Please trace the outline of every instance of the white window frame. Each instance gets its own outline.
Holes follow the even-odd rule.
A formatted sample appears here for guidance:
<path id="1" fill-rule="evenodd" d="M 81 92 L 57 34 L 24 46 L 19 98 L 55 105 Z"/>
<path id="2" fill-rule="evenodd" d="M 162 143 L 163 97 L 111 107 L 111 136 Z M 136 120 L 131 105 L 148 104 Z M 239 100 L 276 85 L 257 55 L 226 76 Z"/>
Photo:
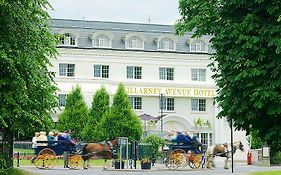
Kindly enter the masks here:
<path id="1" fill-rule="evenodd" d="M 58 94 L 59 103 L 59 107 L 65 107 L 66 103 L 67 94 Z"/>
<path id="2" fill-rule="evenodd" d="M 166 80 L 173 81 L 174 79 L 174 68 L 166 67 L 160 67 L 159 70 L 159 79 L 162 80 Z M 170 77 L 169 79 L 167 78 Z M 172 75 L 169 75 L 170 74 Z"/>
<path id="3" fill-rule="evenodd" d="M 109 72 L 110 66 L 108 65 L 104 65 L 96 64 L 98 65 L 94 65 L 93 68 L 93 77 L 96 78 L 101 78 L 108 79 L 109 77 Z M 98 66 L 99 71 L 96 69 Z M 96 72 L 97 71 L 99 72 Z"/>
<path id="4" fill-rule="evenodd" d="M 143 50 L 144 48 L 144 39 L 138 36 L 133 35 L 131 36 L 126 37 L 125 45 L 126 49 L 134 49 Z"/>
<path id="5" fill-rule="evenodd" d="M 196 112 L 205 112 L 206 110 L 206 99 L 198 98 L 192 98 L 191 101 L 191 111 Z"/>
<path id="6" fill-rule="evenodd" d="M 64 35 L 63 33 L 61 37 L 60 35 L 60 42 L 59 46 L 63 46 L 76 47 L 77 45 L 77 38 L 78 38 L 75 34 L 71 33 L 64 33 Z"/>
<path id="7" fill-rule="evenodd" d="M 108 35 L 100 33 L 101 34 L 94 35 L 92 39 L 92 41 L 93 47 L 102 48 L 111 48 L 112 42 L 111 37 L 108 36 Z"/>
<path id="8" fill-rule="evenodd" d="M 158 50 L 163 51 L 176 51 L 176 43 L 174 39 L 167 37 L 163 37 L 165 38 L 160 38 L 158 41 Z"/>
<path id="9" fill-rule="evenodd" d="M 130 104 L 131 104 L 131 108 L 135 110 L 142 110 L 142 97 L 136 96 L 129 96 Z"/>
<path id="10" fill-rule="evenodd" d="M 162 100 L 164 100 L 163 106 L 163 110 L 167 111 L 167 112 L 171 111 L 175 111 L 175 98 L 167 97 L 166 97 Z M 161 97 L 159 100 L 159 108 L 161 111 Z"/>
<path id="11" fill-rule="evenodd" d="M 59 63 L 59 76 L 62 77 L 75 77 L 75 64 L 61 63 Z M 73 66 L 73 68 L 71 67 L 69 66 Z M 70 71 L 74 70 L 73 71 L 73 72 Z"/>
<path id="12" fill-rule="evenodd" d="M 207 43 L 201 40 L 195 39 L 197 40 L 192 40 L 189 45 L 190 47 L 190 52 L 196 52 L 207 53 L 208 51 L 208 47 Z"/>
<path id="13" fill-rule="evenodd" d="M 205 82 L 206 80 L 206 69 L 192 68 L 191 71 L 191 79 L 192 81 L 196 81 Z"/>
<path id="14" fill-rule="evenodd" d="M 138 66 L 127 66 L 127 79 L 142 79 L 142 67 Z M 139 74 L 140 72 L 140 76 Z"/>
<path id="15" fill-rule="evenodd" d="M 197 132 L 193 134 L 195 136 L 199 139 L 202 144 L 206 144 L 208 147 L 214 144 L 213 139 L 214 141 L 213 133 L 211 132 Z"/>

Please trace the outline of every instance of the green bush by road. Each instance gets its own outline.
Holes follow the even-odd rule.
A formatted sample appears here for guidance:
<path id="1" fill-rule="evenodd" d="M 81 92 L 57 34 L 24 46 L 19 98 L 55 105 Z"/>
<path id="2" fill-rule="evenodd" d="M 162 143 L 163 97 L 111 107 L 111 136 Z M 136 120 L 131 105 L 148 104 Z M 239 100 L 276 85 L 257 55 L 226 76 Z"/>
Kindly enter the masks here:
<path id="1" fill-rule="evenodd" d="M 37 175 L 23 170 L 21 170 L 17 168 L 12 168 L 10 169 L 9 169 L 7 173 L 9 174 L 7 175 Z"/>

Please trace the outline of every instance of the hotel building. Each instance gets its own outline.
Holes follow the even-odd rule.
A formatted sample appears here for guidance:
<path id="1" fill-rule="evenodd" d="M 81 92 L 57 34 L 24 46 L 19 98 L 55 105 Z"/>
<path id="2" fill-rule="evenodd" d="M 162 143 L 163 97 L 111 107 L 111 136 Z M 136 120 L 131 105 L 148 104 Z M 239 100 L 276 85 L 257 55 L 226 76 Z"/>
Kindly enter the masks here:
<path id="1" fill-rule="evenodd" d="M 146 114 L 156 117 L 164 114 L 165 116 L 154 125 L 149 122 L 144 122 L 146 133 L 156 133 L 162 130 L 189 131 L 193 135 L 198 135 L 202 143 L 209 145 L 216 143 L 230 142 L 230 131 L 228 123 L 223 119 L 216 119 L 219 110 L 214 102 L 217 87 L 214 81 L 211 77 L 212 73 L 208 65 L 212 63 L 211 54 L 216 51 L 212 49 L 210 41 L 211 36 L 204 36 L 201 38 L 192 38 L 192 33 L 187 33 L 183 36 L 177 36 L 173 25 L 146 24 L 113 22 L 53 19 L 52 24 L 53 33 L 65 34 L 61 39 L 61 43 L 57 48 L 59 52 L 58 58 L 52 61 L 53 67 L 49 67 L 55 74 L 55 80 L 59 88 L 58 93 L 62 109 L 65 104 L 65 100 L 67 95 L 77 83 L 81 87 L 84 98 L 90 108 L 94 92 L 103 86 L 107 89 L 112 99 L 117 89 L 119 83 L 124 84 L 133 108 L 137 115 Z M 245 132 L 235 132 L 234 141 L 240 140 L 246 145 Z M 162 100 L 163 100 L 163 109 L 160 109 Z M 53 120 L 57 120 L 56 115 Z"/>

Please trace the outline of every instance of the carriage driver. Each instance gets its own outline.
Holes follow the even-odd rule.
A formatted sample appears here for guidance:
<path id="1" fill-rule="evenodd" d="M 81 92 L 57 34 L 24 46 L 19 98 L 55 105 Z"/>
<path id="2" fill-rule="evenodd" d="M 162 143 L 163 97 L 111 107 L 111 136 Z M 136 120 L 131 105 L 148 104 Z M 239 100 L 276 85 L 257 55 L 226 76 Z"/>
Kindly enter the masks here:
<path id="1" fill-rule="evenodd" d="M 60 136 L 59 136 L 58 140 L 60 140 L 61 139 L 64 143 L 65 141 L 64 158 L 64 168 L 68 168 L 69 154 L 75 152 L 76 152 L 75 143 L 71 138 L 70 133 L 71 135 L 71 130 L 69 129 L 67 130 Z"/>

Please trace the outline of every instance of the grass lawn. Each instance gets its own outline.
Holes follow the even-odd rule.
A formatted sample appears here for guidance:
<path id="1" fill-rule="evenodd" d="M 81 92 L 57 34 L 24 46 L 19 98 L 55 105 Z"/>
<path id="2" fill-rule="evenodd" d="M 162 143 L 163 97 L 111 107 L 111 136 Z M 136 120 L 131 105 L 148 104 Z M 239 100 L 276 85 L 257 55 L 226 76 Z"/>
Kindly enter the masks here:
<path id="1" fill-rule="evenodd" d="M 32 149 L 19 149 L 15 148 L 14 151 L 14 153 L 20 152 L 21 154 L 25 154 L 23 153 L 28 154 L 34 154 L 34 150 Z"/>
<path id="2" fill-rule="evenodd" d="M 104 159 L 98 159 L 94 160 L 90 160 L 90 166 L 103 166 L 104 164 Z M 20 160 L 19 165 L 22 166 L 34 166 L 31 162 L 31 160 L 27 160 L 24 159 Z M 61 159 L 57 159 L 53 161 L 56 161 L 56 166 L 61 166 L 62 168 L 63 164 L 63 160 Z M 18 165 L 17 164 L 17 160 L 15 158 L 14 160 L 14 166 Z M 80 163 L 80 165 L 83 165 L 83 160 L 81 160 Z M 111 160 L 108 160 L 107 163 L 110 164 L 111 164 Z"/>
<path id="3" fill-rule="evenodd" d="M 8 175 L 37 175 L 23 170 L 21 170 L 17 168 L 13 168 L 8 170 Z"/>
<path id="4" fill-rule="evenodd" d="M 281 171 L 271 171 L 269 172 L 259 172 L 251 173 L 248 175 L 280 175 L 281 173 Z"/>

